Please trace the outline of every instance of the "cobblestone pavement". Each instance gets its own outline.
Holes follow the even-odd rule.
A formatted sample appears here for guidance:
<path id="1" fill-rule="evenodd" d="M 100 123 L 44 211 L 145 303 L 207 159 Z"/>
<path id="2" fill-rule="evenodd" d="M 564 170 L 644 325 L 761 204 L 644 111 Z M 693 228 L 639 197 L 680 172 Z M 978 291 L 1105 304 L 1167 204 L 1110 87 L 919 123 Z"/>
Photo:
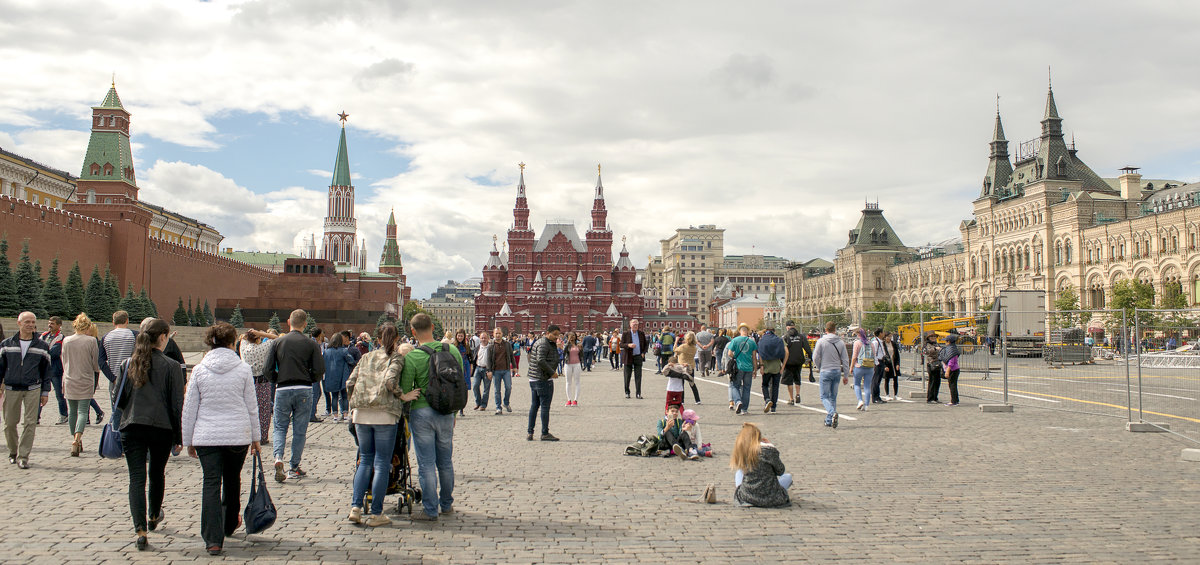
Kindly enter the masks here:
<path id="1" fill-rule="evenodd" d="M 1181 442 L 1163 434 L 1130 434 L 1117 419 L 1018 407 L 1013 414 L 982 414 L 972 401 L 956 408 L 897 401 L 856 413 L 850 386 L 841 389 L 842 425 L 837 431 L 823 427 L 816 386 L 805 383 L 802 407 L 780 406 L 778 414 L 737 416 L 726 409 L 727 392 L 718 377 L 700 384 L 705 403 L 698 408 L 705 441 L 713 443 L 718 456 L 697 462 L 622 456 L 624 447 L 652 427 L 662 408 L 664 379 L 647 370 L 642 400 L 624 398 L 620 374 L 604 366 L 584 375 L 580 406 L 564 408 L 563 382 L 557 382 L 551 428 L 562 442 L 525 441 L 529 389 L 522 378 L 515 383 L 511 413 L 467 412 L 455 430 L 456 515 L 417 525 L 397 515 L 393 526 L 369 529 L 347 523 L 354 452 L 345 424 L 313 424 L 304 456 L 309 477 L 295 483 L 268 483 L 281 517 L 273 529 L 247 538 L 241 531 L 226 543 L 224 557 L 209 558 L 199 538 L 199 464 L 179 457 L 169 463 L 165 522 L 151 536 L 151 551 L 135 552 L 127 502 L 124 463 L 96 458 L 97 427 L 88 427 L 83 458 L 69 458 L 66 426 L 40 425 L 29 471 L 6 465 L 0 473 L 0 561 L 7 563 L 100 563 L 222 561 L 268 563 L 470 562 L 475 563 L 662 562 L 668 559 L 719 563 L 784 561 L 1137 563 L 1151 560 L 1200 561 L 1200 465 L 1180 461 Z M 730 504 L 732 481 L 727 455 L 742 421 L 759 422 L 796 478 L 792 507 L 783 509 L 740 508 Z M 708 482 L 717 484 L 720 504 L 676 503 L 675 497 L 697 497 Z"/>

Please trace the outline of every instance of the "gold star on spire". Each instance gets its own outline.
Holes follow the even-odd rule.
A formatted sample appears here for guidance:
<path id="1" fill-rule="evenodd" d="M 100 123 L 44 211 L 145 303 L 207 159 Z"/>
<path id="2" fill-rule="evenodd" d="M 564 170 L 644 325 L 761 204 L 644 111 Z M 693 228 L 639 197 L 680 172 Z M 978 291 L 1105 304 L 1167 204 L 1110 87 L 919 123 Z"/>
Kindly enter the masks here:
<path id="1" fill-rule="evenodd" d="M 522 162 L 518 164 L 518 165 L 522 173 L 526 165 L 526 164 Z"/>
<path id="2" fill-rule="evenodd" d="M 341 113 L 337 114 L 344 127 L 344 125 L 349 115 L 349 114 L 345 113 L 344 110 Z"/>

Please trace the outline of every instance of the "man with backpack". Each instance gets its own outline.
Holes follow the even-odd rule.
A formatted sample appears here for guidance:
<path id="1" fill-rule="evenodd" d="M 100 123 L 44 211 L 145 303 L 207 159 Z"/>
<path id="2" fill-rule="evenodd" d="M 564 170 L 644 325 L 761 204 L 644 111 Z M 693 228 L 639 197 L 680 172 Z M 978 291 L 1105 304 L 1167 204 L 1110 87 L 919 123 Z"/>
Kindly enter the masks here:
<path id="1" fill-rule="evenodd" d="M 762 392 L 765 400 L 764 413 L 775 413 L 777 408 L 779 390 L 782 368 L 786 358 L 787 351 L 783 340 L 776 336 L 773 329 L 767 328 L 759 340 L 757 352 L 762 368 Z"/>
<path id="2" fill-rule="evenodd" d="M 542 422 L 540 441 L 559 441 L 549 431 L 549 412 L 553 397 L 553 380 L 559 376 L 557 369 L 560 362 L 556 343 L 561 333 L 559 326 L 552 324 L 547 329 L 546 334 L 535 342 L 531 348 L 529 368 L 527 372 L 531 390 L 531 406 L 529 411 L 527 440 L 532 441 L 537 415 L 540 410 Z"/>
<path id="3" fill-rule="evenodd" d="M 434 338 L 432 318 L 428 314 L 420 313 L 411 318 L 410 325 L 420 345 L 405 356 L 405 362 L 400 377 L 400 387 L 403 394 L 418 390 L 419 396 L 410 403 L 409 426 L 418 465 L 419 480 L 422 493 L 423 512 L 412 512 L 411 519 L 415 521 L 436 521 L 439 514 L 453 514 L 454 469 L 452 461 L 455 414 L 466 405 L 467 387 L 462 373 L 463 363 L 457 348 L 449 346 Z"/>
<path id="4" fill-rule="evenodd" d="M 787 387 L 789 398 L 788 405 L 794 405 L 800 404 L 800 395 L 802 383 L 802 371 L 806 358 L 811 360 L 812 354 L 807 336 L 798 331 L 793 321 L 787 321 L 786 326 L 786 331 L 783 339 L 786 346 L 786 353 L 781 384 Z M 810 364 L 810 379 L 812 369 Z"/>
<path id="5" fill-rule="evenodd" d="M 674 342 L 676 337 L 669 326 L 664 328 L 658 339 L 660 346 L 658 361 L 658 369 L 655 374 L 661 374 L 662 369 L 668 362 L 670 358 L 674 353 Z"/>

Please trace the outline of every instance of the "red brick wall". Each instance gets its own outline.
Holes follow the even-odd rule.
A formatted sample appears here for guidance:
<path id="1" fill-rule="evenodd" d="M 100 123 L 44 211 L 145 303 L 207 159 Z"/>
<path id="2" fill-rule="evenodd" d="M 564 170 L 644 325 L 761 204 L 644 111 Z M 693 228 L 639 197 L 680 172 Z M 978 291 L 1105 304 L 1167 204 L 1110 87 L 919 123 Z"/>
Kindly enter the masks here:
<path id="1" fill-rule="evenodd" d="M 110 224 L 91 218 L 22 200 L 0 195 L 0 235 L 6 235 L 9 245 L 8 259 L 14 268 L 20 259 L 22 240 L 29 239 L 31 260 L 41 260 L 43 277 L 48 273 L 52 260 L 57 256 L 59 260 L 59 276 L 64 282 L 72 265 L 78 260 L 85 284 L 94 266 L 98 266 L 102 273 L 109 260 L 109 251 L 112 228 Z"/>
<path id="2" fill-rule="evenodd" d="M 218 298 L 235 299 L 253 296 L 257 293 L 259 281 L 269 280 L 275 275 L 267 270 L 244 263 L 157 239 L 151 239 L 149 245 L 150 297 L 155 303 L 161 316 L 168 317 L 176 310 L 180 296 L 186 302 L 190 296 L 201 308 L 207 299 L 212 309 L 216 310 Z"/>

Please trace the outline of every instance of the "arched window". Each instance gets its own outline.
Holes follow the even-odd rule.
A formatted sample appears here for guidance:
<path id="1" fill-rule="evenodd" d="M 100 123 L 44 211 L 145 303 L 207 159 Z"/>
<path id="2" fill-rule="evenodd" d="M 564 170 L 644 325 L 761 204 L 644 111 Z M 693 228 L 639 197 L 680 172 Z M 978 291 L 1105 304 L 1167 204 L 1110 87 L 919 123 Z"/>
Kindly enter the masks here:
<path id="1" fill-rule="evenodd" d="M 603 292 L 603 279 L 601 276 L 597 276 L 594 281 L 595 285 L 594 292 Z"/>
<path id="2" fill-rule="evenodd" d="M 524 292 L 524 280 L 523 276 L 517 276 L 515 282 L 516 286 L 515 290 L 518 292 Z"/>
<path id="3" fill-rule="evenodd" d="M 563 286 L 564 280 L 561 276 L 555 279 L 555 292 L 563 292 Z"/>

